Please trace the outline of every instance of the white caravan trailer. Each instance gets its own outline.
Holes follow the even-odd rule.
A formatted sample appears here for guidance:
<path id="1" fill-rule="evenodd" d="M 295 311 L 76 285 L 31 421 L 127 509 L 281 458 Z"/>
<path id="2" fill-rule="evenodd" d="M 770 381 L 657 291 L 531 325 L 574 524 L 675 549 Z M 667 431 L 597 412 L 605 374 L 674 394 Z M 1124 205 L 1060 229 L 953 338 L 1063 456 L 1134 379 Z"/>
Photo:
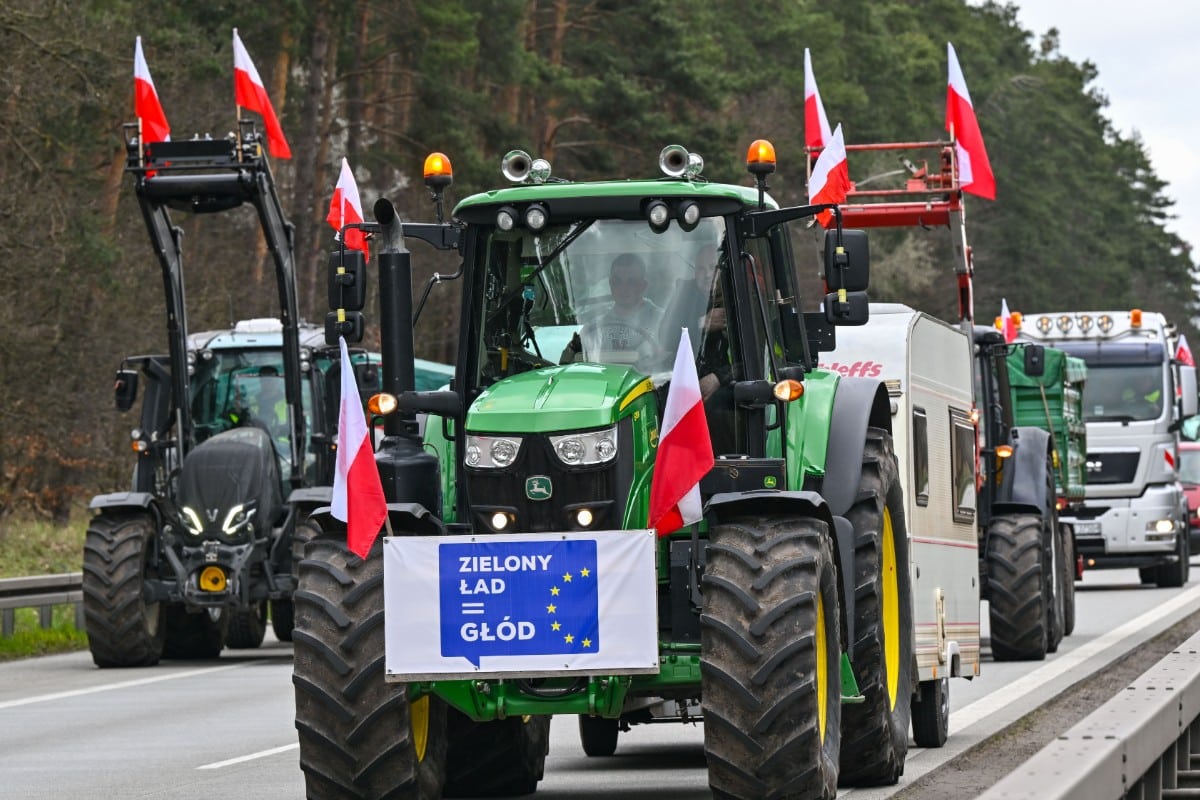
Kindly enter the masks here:
<path id="1" fill-rule="evenodd" d="M 902 304 L 871 303 L 869 322 L 864 326 L 838 328 L 835 351 L 822 354 L 820 366 L 850 376 L 874 377 L 886 381 L 892 405 L 894 442 L 903 487 L 909 544 L 916 652 L 922 691 L 913 706 L 914 732 L 922 745 L 918 724 L 923 720 L 944 730 L 949 676 L 972 678 L 980 673 L 980 604 L 978 546 L 976 519 L 976 426 L 973 419 L 972 344 L 963 330 Z"/>

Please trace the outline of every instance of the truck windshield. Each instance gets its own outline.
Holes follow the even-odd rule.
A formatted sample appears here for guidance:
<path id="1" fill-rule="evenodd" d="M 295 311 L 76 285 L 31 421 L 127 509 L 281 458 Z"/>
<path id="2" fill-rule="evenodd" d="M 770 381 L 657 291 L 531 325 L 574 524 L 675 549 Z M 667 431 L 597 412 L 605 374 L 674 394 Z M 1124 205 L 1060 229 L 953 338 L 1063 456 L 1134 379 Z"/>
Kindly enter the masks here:
<path id="1" fill-rule="evenodd" d="M 478 295 L 484 322 L 481 332 L 478 382 L 484 386 L 506 375 L 538 367 L 579 362 L 633 365 L 650 376 L 671 370 L 682 327 L 691 327 L 693 357 L 699 350 L 706 311 L 720 305 L 721 287 L 717 267 L 722 258 L 724 227 L 720 218 L 707 218 L 689 232 L 673 224 L 665 233 L 654 233 L 644 220 L 590 220 L 549 227 L 537 234 L 525 229 L 508 231 L 494 230 L 486 237 L 481 252 L 487 261 Z"/>
<path id="2" fill-rule="evenodd" d="M 1086 421 L 1139 421 L 1156 420 L 1163 415 L 1165 408 L 1165 372 L 1162 364 L 1143 364 L 1129 365 L 1089 363 L 1084 393 L 1084 412 Z"/>

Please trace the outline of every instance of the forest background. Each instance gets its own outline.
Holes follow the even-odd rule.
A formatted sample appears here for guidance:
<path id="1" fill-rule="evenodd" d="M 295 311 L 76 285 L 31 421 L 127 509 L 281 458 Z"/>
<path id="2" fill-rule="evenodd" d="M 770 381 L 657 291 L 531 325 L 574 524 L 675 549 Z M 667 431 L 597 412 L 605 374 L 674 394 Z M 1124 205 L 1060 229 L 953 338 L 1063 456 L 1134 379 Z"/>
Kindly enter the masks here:
<path id="1" fill-rule="evenodd" d="M 1012 310 L 1147 308 L 1165 312 L 1197 343 L 1197 267 L 1190 246 L 1165 228 L 1172 214 L 1168 175 L 1155 175 L 1142 142 L 1113 130 L 1094 66 L 1062 57 L 1053 29 L 1036 42 L 1009 5 L 951 0 L 764 0 L 758 3 L 590 0 L 400 0 L 396 2 L 293 0 L 235 3 L 217 0 L 0 0 L 0 250 L 2 254 L 0 368 L 0 519 L 19 511 L 63 522 L 90 494 L 127 488 L 132 462 L 127 436 L 137 419 L 114 411 L 111 377 L 123 355 L 167 350 L 161 276 L 128 178 L 123 124 L 133 121 L 133 51 L 138 34 L 175 140 L 234 130 L 232 28 L 237 27 L 281 119 L 295 158 L 271 162 L 286 212 L 294 225 L 302 318 L 324 318 L 324 269 L 333 233 L 324 220 L 342 156 L 353 166 L 365 209 L 386 195 L 409 220 L 430 221 L 435 211 L 421 181 L 422 159 L 434 149 L 448 154 L 456 171 L 449 202 L 498 185 L 500 156 L 516 147 L 551 161 L 556 177 L 654 177 L 661 147 L 676 142 L 705 157 L 707 179 L 752 184 L 743 166 L 752 139 L 770 138 L 780 157 L 770 191 L 784 205 L 806 201 L 803 137 L 804 47 L 809 47 L 825 107 L 851 143 L 944 139 L 947 41 L 956 45 L 999 186 L 995 203 L 968 196 L 969 235 L 974 254 L 977 320 L 990 323 L 1004 297 Z M 202 217 L 172 215 L 183 230 L 189 329 L 224 327 L 235 319 L 274 315 L 273 268 L 252 209 Z M 871 299 L 905 302 L 946 319 L 957 318 L 949 231 L 912 229 L 874 232 Z M 455 288 L 436 287 L 417 329 L 418 357 L 452 361 L 458 312 Z M 416 244 L 414 281 L 419 291 L 432 272 L 452 273 L 455 265 Z M 898 171 L 900 164 L 852 153 L 851 176 L 855 181 Z"/>

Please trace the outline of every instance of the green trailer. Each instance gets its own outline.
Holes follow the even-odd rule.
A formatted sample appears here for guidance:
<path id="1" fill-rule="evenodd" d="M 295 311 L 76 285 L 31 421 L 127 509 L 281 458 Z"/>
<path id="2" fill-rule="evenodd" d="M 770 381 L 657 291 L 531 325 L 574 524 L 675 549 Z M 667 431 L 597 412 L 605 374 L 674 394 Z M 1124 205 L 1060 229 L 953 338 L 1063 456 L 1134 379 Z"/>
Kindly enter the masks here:
<path id="1" fill-rule="evenodd" d="M 1085 362 L 1062 351 L 1041 347 L 1042 373 L 1032 376 L 1027 368 L 1026 353 L 1033 345 L 1019 342 L 1012 347 L 1008 357 L 1009 379 L 1014 411 L 1014 423 L 1018 426 L 1034 426 L 1050 431 L 1053 439 L 1056 491 L 1061 511 L 1083 501 L 1086 483 L 1086 428 L 1083 413 L 1083 391 L 1087 370 Z"/>

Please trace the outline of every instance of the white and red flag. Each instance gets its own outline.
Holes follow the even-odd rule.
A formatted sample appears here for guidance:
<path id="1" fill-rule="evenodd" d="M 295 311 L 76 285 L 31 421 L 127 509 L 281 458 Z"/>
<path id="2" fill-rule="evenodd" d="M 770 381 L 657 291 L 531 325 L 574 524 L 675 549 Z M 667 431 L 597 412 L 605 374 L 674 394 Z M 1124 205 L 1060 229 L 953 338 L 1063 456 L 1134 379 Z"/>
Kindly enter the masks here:
<path id="1" fill-rule="evenodd" d="M 1175 359 L 1185 366 L 1196 366 L 1193 355 L 1187 342 L 1185 335 L 1181 334 L 1179 338 L 1177 349 L 1175 355 Z"/>
<path id="2" fill-rule="evenodd" d="M 340 235 L 344 226 L 348 224 L 361 224 L 363 220 L 363 212 L 359 192 L 354 176 L 347 159 L 343 157 L 341 164 L 341 171 L 335 188 L 326 220 Z M 364 230 L 355 228 L 344 231 L 346 248 L 362 251 L 365 258 L 370 258 Z"/>
<path id="3" fill-rule="evenodd" d="M 387 505 L 374 455 L 373 444 L 366 423 L 355 375 L 344 338 L 339 337 L 341 356 L 341 390 L 335 472 L 331 513 L 333 517 L 347 524 L 347 548 L 362 558 L 366 558 L 387 516 Z"/>
<path id="4" fill-rule="evenodd" d="M 819 92 L 812 68 L 810 51 L 805 47 L 804 56 L 805 82 L 804 110 L 805 122 L 805 143 L 808 148 L 823 148 L 830 142 L 833 134 Z"/>
<path id="5" fill-rule="evenodd" d="M 847 155 L 844 142 L 841 124 L 839 123 L 814 165 L 809 181 L 809 204 L 838 204 L 844 202 L 851 186 L 849 176 Z M 832 223 L 833 215 L 831 211 L 821 211 L 816 217 L 823 227 L 829 228 Z"/>
<path id="6" fill-rule="evenodd" d="M 1006 343 L 1010 343 L 1016 340 L 1017 334 L 1017 330 L 1015 321 L 1010 311 L 1005 298 L 1002 298 L 1001 314 L 1000 319 L 1000 328 Z"/>
<path id="7" fill-rule="evenodd" d="M 152 79 L 142 48 L 141 37 L 137 36 L 135 42 L 134 79 L 135 97 L 135 115 L 141 122 L 141 135 L 143 144 L 170 140 L 170 129 Z"/>
<path id="8" fill-rule="evenodd" d="M 239 36 L 236 28 L 233 28 L 233 39 L 235 90 L 235 104 L 260 114 L 263 118 L 267 136 L 268 149 L 276 158 L 291 159 L 291 152 L 262 80 Z"/>
<path id="9" fill-rule="evenodd" d="M 959 179 L 962 190 L 990 200 L 995 200 L 995 181 L 971 99 L 953 45 L 948 43 L 949 74 L 945 125 L 955 143 L 959 170 Z"/>
<path id="10" fill-rule="evenodd" d="M 715 462 L 692 349 L 687 329 L 683 327 L 666 401 L 651 486 L 648 525 L 656 529 L 658 537 L 665 536 L 682 527 L 701 521 L 703 514 L 699 486 L 700 479 L 711 470 Z"/>

